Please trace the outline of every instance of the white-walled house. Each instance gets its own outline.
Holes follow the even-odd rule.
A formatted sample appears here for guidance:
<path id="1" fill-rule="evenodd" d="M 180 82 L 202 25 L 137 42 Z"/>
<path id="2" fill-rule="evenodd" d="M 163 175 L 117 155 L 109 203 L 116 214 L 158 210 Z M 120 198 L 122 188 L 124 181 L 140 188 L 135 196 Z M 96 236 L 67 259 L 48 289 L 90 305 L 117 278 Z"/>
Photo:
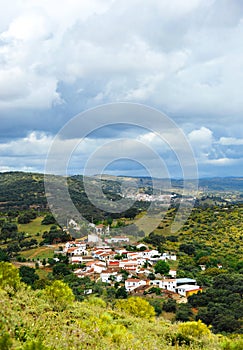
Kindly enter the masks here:
<path id="1" fill-rule="evenodd" d="M 65 252 L 65 253 L 69 250 L 67 249 L 74 248 L 79 248 L 83 250 L 86 250 L 86 243 L 82 243 L 75 241 L 68 241 L 70 242 L 66 242 L 64 248 L 63 247 L 63 252 Z"/>
<path id="2" fill-rule="evenodd" d="M 159 288 L 163 288 L 161 286 L 161 280 L 150 280 L 149 284 L 155 286 Z"/>
<path id="3" fill-rule="evenodd" d="M 178 286 L 186 284 L 191 285 L 196 285 L 196 281 L 195 279 L 187 278 L 178 278 L 176 279 L 177 287 L 180 287 Z"/>
<path id="4" fill-rule="evenodd" d="M 195 285 L 183 284 L 185 285 L 181 285 L 176 288 L 176 290 L 179 295 L 187 297 L 188 295 L 193 294 L 196 292 L 198 292 L 200 289 L 200 287 L 196 285 Z"/>
<path id="5" fill-rule="evenodd" d="M 83 247 L 72 247 L 67 250 L 67 255 L 72 256 L 81 256 L 88 255 L 88 254 L 87 250 Z"/>
<path id="6" fill-rule="evenodd" d="M 199 265 L 202 271 L 205 271 L 206 269 L 206 265 L 202 264 Z"/>
<path id="7" fill-rule="evenodd" d="M 90 233 L 89 235 L 88 233 L 88 243 L 100 243 L 101 241 L 98 235 L 94 233 Z"/>
<path id="8" fill-rule="evenodd" d="M 93 264 L 93 266 L 92 266 L 94 270 L 95 273 L 99 274 L 104 270 L 106 269 L 106 265 L 104 263 L 100 262 Z"/>
<path id="9" fill-rule="evenodd" d="M 123 243 L 129 243 L 129 238 L 125 236 L 117 236 L 113 237 L 109 239 L 107 239 L 107 242 L 112 244 Z"/>
<path id="10" fill-rule="evenodd" d="M 177 258 L 176 254 L 170 253 L 169 253 L 166 252 L 162 254 L 161 259 L 162 260 L 166 260 L 164 261 L 169 260 L 176 261 L 177 259 Z"/>
<path id="11" fill-rule="evenodd" d="M 121 269 L 130 270 L 137 270 L 138 264 L 137 260 L 131 260 L 123 259 L 125 260 L 120 260 L 119 262 L 119 266 Z"/>
<path id="12" fill-rule="evenodd" d="M 83 257 L 81 256 L 71 256 L 69 259 L 70 263 L 72 264 L 76 264 L 83 263 Z"/>
<path id="13" fill-rule="evenodd" d="M 132 278 L 130 278 L 125 281 L 125 288 L 127 292 L 131 292 L 132 291 L 138 287 L 144 285 L 148 284 L 146 282 L 146 281 L 138 279 Z"/>
<path id="14" fill-rule="evenodd" d="M 164 289 L 168 290 L 172 292 L 176 292 L 176 285 L 177 287 L 176 279 L 165 279 L 161 280 L 161 288 Z"/>
<path id="15" fill-rule="evenodd" d="M 106 249 L 99 248 L 101 249 L 97 249 L 93 250 L 92 255 L 95 259 L 105 260 L 105 257 L 109 258 L 115 255 L 115 254 L 110 248 Z"/>
<path id="16" fill-rule="evenodd" d="M 177 259 L 177 258 L 176 254 L 170 254 L 168 258 L 169 260 L 176 261 Z"/>
<path id="17" fill-rule="evenodd" d="M 116 271 L 103 270 L 105 271 L 101 272 L 100 277 L 102 282 L 107 283 L 111 283 L 112 280 L 117 282 L 121 282 L 123 277 L 123 276 Z"/>
<path id="18" fill-rule="evenodd" d="M 139 252 L 138 252 L 140 257 L 145 258 L 151 259 L 152 257 L 156 256 L 160 256 L 160 252 L 159 254 L 158 250 L 152 249 L 153 250 L 147 249 L 146 250 Z"/>
<path id="19" fill-rule="evenodd" d="M 95 228 L 96 234 L 100 235 L 103 234 L 109 234 L 110 229 L 108 224 L 108 226 L 106 226 L 102 224 L 98 224 L 100 225 L 96 225 Z"/>
<path id="20" fill-rule="evenodd" d="M 128 260 L 129 258 L 129 260 L 141 258 L 141 256 L 140 252 L 127 252 L 126 254 Z"/>
<path id="21" fill-rule="evenodd" d="M 162 289 L 168 290 L 172 292 L 176 292 L 176 286 L 177 288 L 176 279 L 164 279 L 162 280 L 152 280 L 150 281 L 150 285 L 153 285 L 158 287 Z"/>

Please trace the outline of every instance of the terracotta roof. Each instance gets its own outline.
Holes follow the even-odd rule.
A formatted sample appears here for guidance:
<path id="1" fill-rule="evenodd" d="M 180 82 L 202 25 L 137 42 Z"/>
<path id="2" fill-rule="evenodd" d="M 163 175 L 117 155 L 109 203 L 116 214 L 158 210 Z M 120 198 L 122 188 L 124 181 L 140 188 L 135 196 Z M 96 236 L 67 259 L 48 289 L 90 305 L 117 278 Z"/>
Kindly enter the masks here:
<path id="1" fill-rule="evenodd" d="M 95 266 L 101 267 L 105 267 L 105 265 L 99 263 L 95 263 Z"/>
<path id="2" fill-rule="evenodd" d="M 109 268 L 105 270 L 103 270 L 101 274 L 108 273 L 117 273 L 117 271 L 112 270 L 114 269 L 109 269 Z"/>
<path id="3" fill-rule="evenodd" d="M 141 279 L 136 279 L 130 278 L 125 281 L 126 282 L 139 282 L 140 280 Z"/>
<path id="4" fill-rule="evenodd" d="M 78 248 L 76 247 L 71 247 L 69 248 L 68 248 L 67 252 L 71 252 L 76 250 Z"/>
<path id="5" fill-rule="evenodd" d="M 109 260 L 108 265 L 114 265 L 118 266 L 119 265 L 119 261 L 110 261 Z"/>

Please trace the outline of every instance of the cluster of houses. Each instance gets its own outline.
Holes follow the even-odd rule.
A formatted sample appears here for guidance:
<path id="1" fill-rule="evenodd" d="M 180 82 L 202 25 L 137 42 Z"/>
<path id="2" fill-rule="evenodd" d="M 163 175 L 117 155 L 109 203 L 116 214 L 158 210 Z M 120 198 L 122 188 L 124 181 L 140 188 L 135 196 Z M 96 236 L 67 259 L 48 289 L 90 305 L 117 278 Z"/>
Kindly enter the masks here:
<path id="1" fill-rule="evenodd" d="M 146 291 L 153 287 L 156 287 L 181 296 L 186 297 L 201 290 L 194 279 L 186 278 L 176 278 L 176 270 L 169 270 L 169 277 L 155 275 L 151 280 L 151 274 L 154 274 L 154 266 L 159 260 L 168 261 L 176 261 L 176 254 L 167 252 L 161 254 L 155 249 L 150 249 L 144 244 L 137 244 L 133 251 L 129 251 L 119 246 L 119 242 L 125 244 L 129 242 L 129 238 L 121 236 L 111 238 L 110 242 L 113 246 L 109 245 L 95 246 L 92 248 L 82 241 L 76 241 L 68 242 L 64 245 L 62 253 L 69 257 L 70 263 L 75 264 L 81 264 L 84 266 L 73 271 L 78 277 L 82 278 L 86 276 L 96 281 L 100 280 L 111 285 L 117 282 L 124 281 L 124 271 L 126 276 L 125 283 L 126 291 L 132 294 Z"/>
<path id="2" fill-rule="evenodd" d="M 143 193 L 129 194 L 130 193 L 126 194 L 126 198 L 130 198 L 134 200 L 140 201 L 153 202 L 163 202 L 163 204 L 166 203 L 170 203 L 171 199 L 175 197 L 176 195 L 173 194 L 173 195 L 160 194 L 156 195 L 151 195 Z"/>
<path id="3" fill-rule="evenodd" d="M 148 280 L 143 280 L 132 278 L 130 278 L 125 281 L 125 287 L 128 292 L 138 292 L 142 290 L 146 291 L 150 289 L 151 287 L 152 286 L 175 293 L 179 294 L 180 296 L 187 297 L 201 290 L 201 288 L 196 284 L 196 280 L 189 278 L 174 278 L 172 279 L 166 278 L 147 281 Z"/>

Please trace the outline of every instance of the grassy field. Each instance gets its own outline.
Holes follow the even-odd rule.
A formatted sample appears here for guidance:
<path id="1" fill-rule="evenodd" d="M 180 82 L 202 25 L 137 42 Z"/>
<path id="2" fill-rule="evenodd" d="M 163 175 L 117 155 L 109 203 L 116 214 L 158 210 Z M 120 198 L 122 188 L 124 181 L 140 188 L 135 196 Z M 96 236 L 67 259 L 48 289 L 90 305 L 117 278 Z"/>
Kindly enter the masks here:
<path id="1" fill-rule="evenodd" d="M 18 224 L 18 231 L 20 232 L 24 232 L 30 236 L 28 237 L 34 237 L 39 243 L 42 239 L 41 235 L 42 237 L 43 232 L 48 231 L 52 225 L 41 225 L 41 221 L 43 220 L 43 217 L 38 217 L 35 219 L 27 224 Z M 38 233 L 40 233 L 39 237 L 35 235 Z"/>
<path id="2" fill-rule="evenodd" d="M 40 279 L 46 279 L 48 275 L 49 272 L 50 274 L 51 270 L 50 268 L 40 268 L 36 270 L 36 272 L 38 275 Z"/>
<path id="3" fill-rule="evenodd" d="M 25 251 L 21 251 L 19 255 L 20 255 L 26 258 L 26 259 L 30 259 L 41 260 L 45 258 L 46 259 L 53 257 L 53 255 L 55 248 L 47 247 L 43 246 L 38 248 L 30 249 Z"/>

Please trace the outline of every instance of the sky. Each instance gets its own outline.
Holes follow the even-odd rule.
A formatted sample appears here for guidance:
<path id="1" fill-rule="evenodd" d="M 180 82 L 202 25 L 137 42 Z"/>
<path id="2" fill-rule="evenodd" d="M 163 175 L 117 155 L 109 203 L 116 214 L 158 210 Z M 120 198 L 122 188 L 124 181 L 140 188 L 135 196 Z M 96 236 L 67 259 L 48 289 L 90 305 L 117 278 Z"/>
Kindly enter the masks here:
<path id="1" fill-rule="evenodd" d="M 154 124 L 152 130 L 143 129 L 144 121 L 150 118 L 149 114 L 137 113 L 137 127 L 129 125 L 129 104 L 144 105 L 162 112 L 182 131 L 193 150 L 200 177 L 225 176 L 243 176 L 243 2 L 239 0 L 122 0 L 34 0 L 0 0 L 0 112 L 0 171 L 22 171 L 43 172 L 50 147 L 55 139 L 59 147 L 58 158 L 63 153 L 70 152 L 69 173 L 84 173 L 87 162 L 95 155 L 103 168 L 97 167 L 94 172 L 104 171 L 116 175 L 147 175 L 156 169 L 158 156 L 165 167 L 160 176 L 181 177 L 180 165 L 186 160 L 178 159 L 177 148 L 158 139 L 156 130 L 162 127 Z M 122 103 L 128 106 L 123 112 L 128 125 L 120 124 L 123 118 L 114 113 L 114 124 L 100 129 L 102 118 L 98 113 L 84 113 L 106 103 L 108 112 L 110 104 Z M 84 137 L 82 129 L 79 135 L 74 133 L 61 139 L 60 130 L 78 114 L 83 113 L 83 126 L 93 125 L 92 132 Z M 72 139 L 82 139 L 82 143 L 75 150 L 71 149 Z M 116 157 L 117 145 L 123 148 L 123 154 L 118 152 Z"/>

